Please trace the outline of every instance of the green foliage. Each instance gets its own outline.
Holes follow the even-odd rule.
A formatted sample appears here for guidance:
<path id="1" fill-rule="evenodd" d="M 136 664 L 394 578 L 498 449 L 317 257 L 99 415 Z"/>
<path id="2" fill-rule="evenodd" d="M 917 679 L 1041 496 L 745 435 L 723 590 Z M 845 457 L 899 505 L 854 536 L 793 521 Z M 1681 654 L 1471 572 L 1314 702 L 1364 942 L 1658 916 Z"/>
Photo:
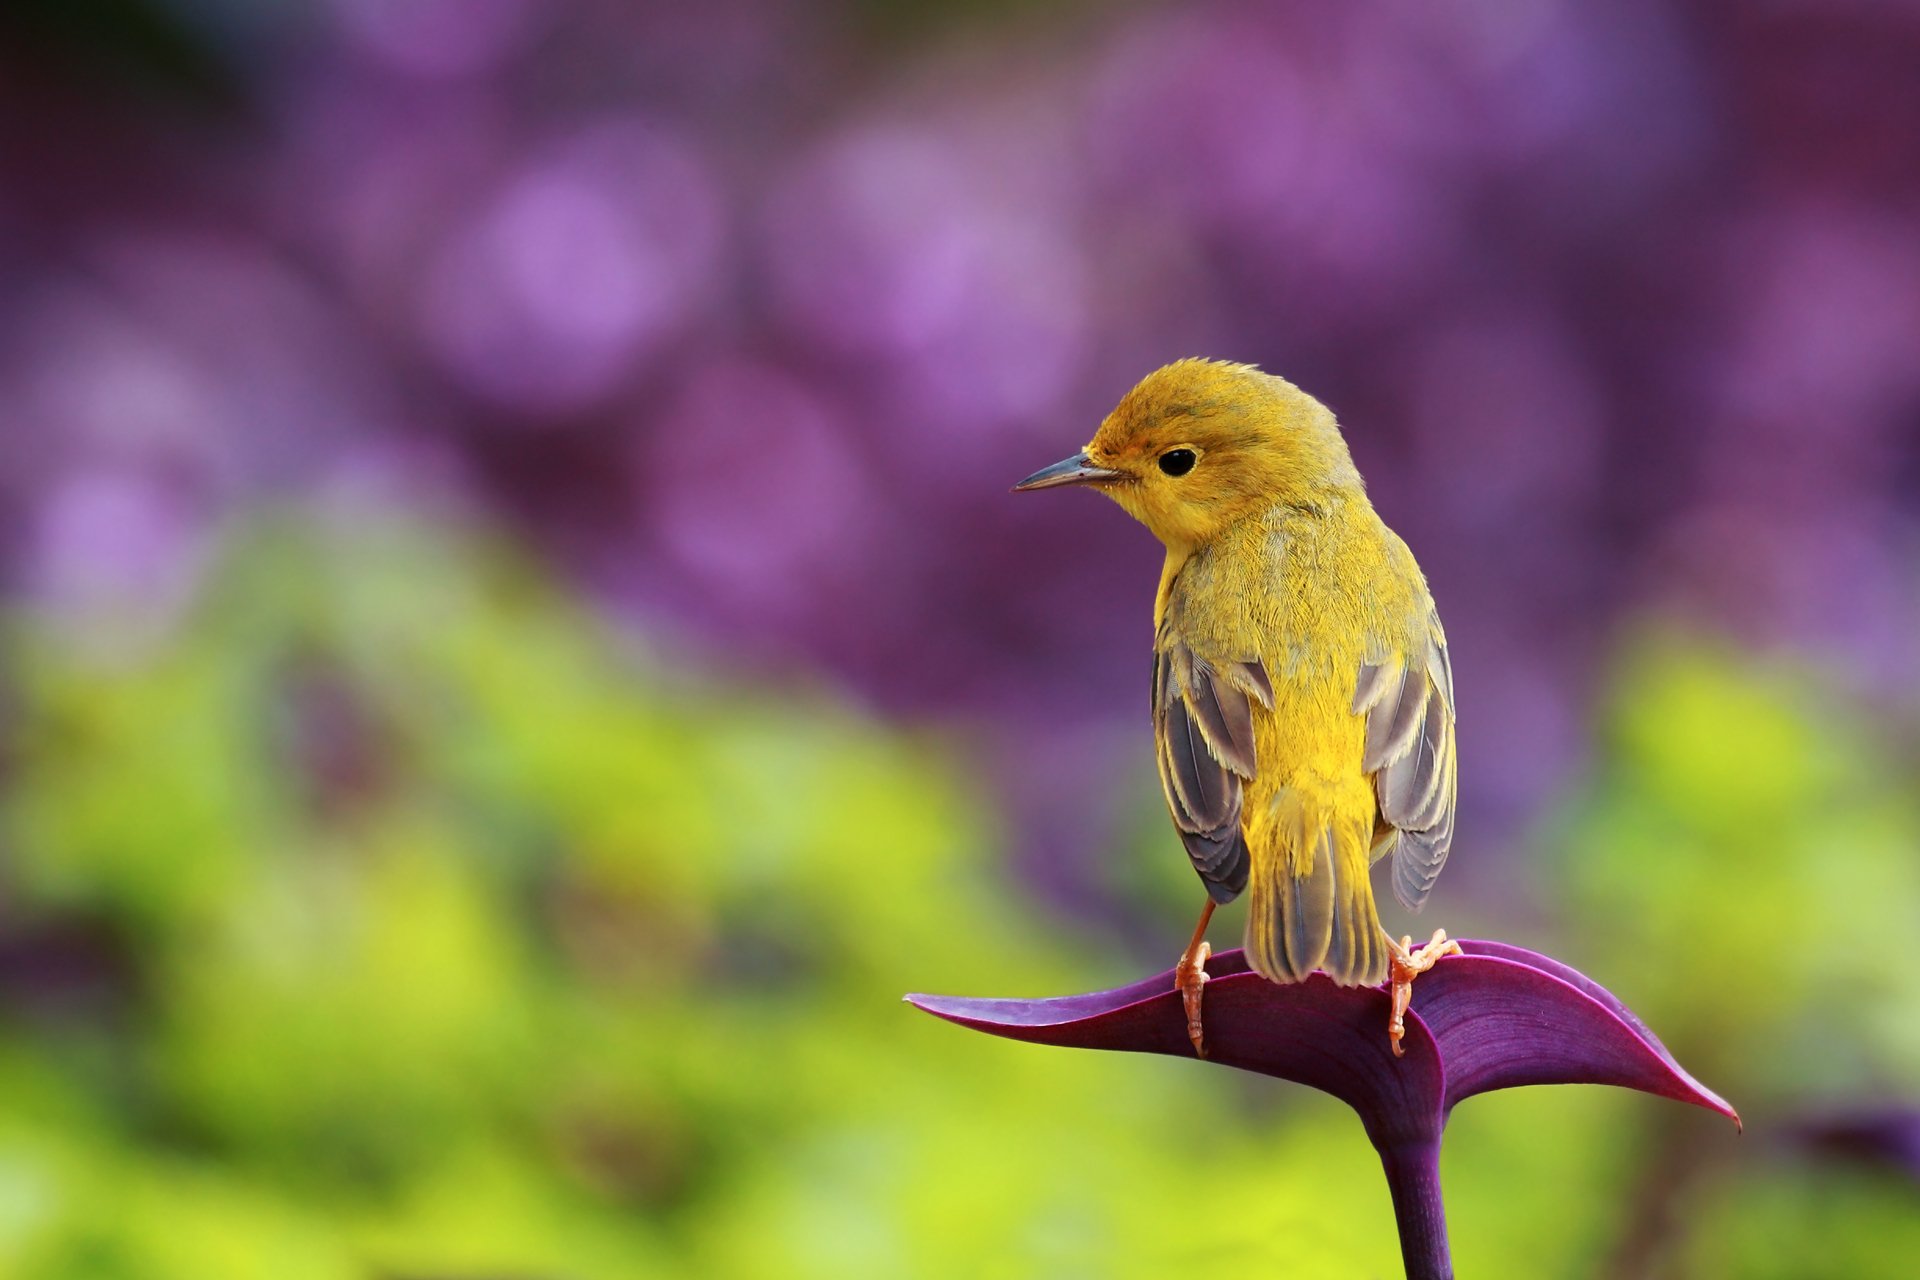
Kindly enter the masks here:
<path id="1" fill-rule="evenodd" d="M 1703 1190 L 1688 1208 L 1693 1225 L 1682 1258 L 1680 1274 L 1705 1280 L 1725 1276 L 1753 1280 L 1850 1280 L 1854 1277 L 1904 1275 L 1920 1255 L 1920 1216 L 1913 1187 L 1864 1170 L 1784 1166 L 1775 1163 L 1740 1173 Z"/>
<path id="2" fill-rule="evenodd" d="M 1055 991 L 1119 976 L 1054 946 L 995 868 L 996 833 L 938 748 L 874 728 L 821 699 L 717 687 L 668 657 L 636 651 L 493 547 L 412 528 L 288 519 L 237 536 L 196 615 L 159 649 L 106 660 L 30 616 L 11 619 L 21 704 L 6 811 L 12 894 L 24 915 L 127 939 L 127 986 L 93 1016 L 16 1020 L 1 1042 L 14 1065 L 15 1124 L 0 1133 L 0 1272 L 21 1276 L 796 1275 L 1159 1274 L 1161 1260 L 1209 1238 L 1166 1210 L 1237 1125 L 1228 1106 L 1157 1063 L 1089 1061 L 977 1042 L 901 1007 L 901 987 Z M 1338 1261 L 1391 1264 L 1386 1209 L 1355 1133 L 1344 1155 L 1373 1223 L 1364 1236 L 1326 1225 L 1309 1167 L 1270 1163 L 1258 1137 L 1228 1139 L 1234 1160 L 1217 1195 L 1295 1205 Z"/>
<path id="3" fill-rule="evenodd" d="M 29 614 L 7 620 L 15 709 L 3 819 L 13 927 L 95 939 L 104 973 L 81 999 L 20 1001 L 0 1027 L 0 1273 L 32 1280 L 413 1277 L 1160 1276 L 1195 1266 L 1314 1277 L 1396 1274 L 1397 1250 L 1380 1175 L 1351 1115 L 1329 1101 L 1170 1062 L 1056 1053 L 968 1036 L 899 1006 L 901 989 L 1058 993 L 1131 978 L 1136 967 L 1037 917 L 1001 871 L 991 813 L 941 745 L 872 725 L 821 697 L 718 683 L 681 658 L 632 646 L 484 538 L 364 519 L 284 519 L 238 531 L 194 615 L 156 648 L 107 656 Z M 1800 682 L 1672 641 L 1625 665 L 1601 768 L 1564 823 L 1565 879 L 1593 969 L 1724 1074 L 1737 1101 L 1798 1096 L 1823 1049 L 1858 1080 L 1888 1079 L 1914 1034 L 1876 1002 L 1913 993 L 1842 940 L 1892 925 L 1920 899 L 1902 840 L 1912 817 L 1886 750 Z M 1643 1099 L 1555 1090 L 1476 1101 L 1457 1122 L 1445 1165 L 1463 1273 L 1593 1276 L 1641 1177 Z M 1789 1212 L 1798 1166 L 1740 1175 L 1784 1231 L 1861 1231 L 1893 1212 L 1883 1184 L 1849 1183 Z M 1736 1241 L 1753 1226 L 1744 1191 L 1700 1186 L 1701 1228 L 1681 1243 L 1702 1275 L 1803 1275 Z M 1749 979 L 1724 979 L 1731 948 L 1754 953 Z M 1870 1246 L 1857 1245 L 1845 1275 L 1872 1275 Z M 1788 951 L 1753 946 L 1790 922 Z"/>
<path id="4" fill-rule="evenodd" d="M 1809 673 L 1760 663 L 1725 646 L 1656 633 L 1628 649 L 1603 727 L 1604 755 L 1586 795 L 1571 805 L 1562 827 L 1566 882 L 1583 932 L 1584 962 L 1659 1030 L 1683 1061 L 1749 1106 L 1802 1101 L 1809 1084 L 1844 1095 L 1862 1088 L 1920 1090 L 1920 1032 L 1906 1012 L 1920 1007 L 1920 970 L 1897 962 L 1897 942 L 1920 926 L 1920 798 L 1911 787 L 1911 763 L 1873 730 L 1831 684 Z"/>

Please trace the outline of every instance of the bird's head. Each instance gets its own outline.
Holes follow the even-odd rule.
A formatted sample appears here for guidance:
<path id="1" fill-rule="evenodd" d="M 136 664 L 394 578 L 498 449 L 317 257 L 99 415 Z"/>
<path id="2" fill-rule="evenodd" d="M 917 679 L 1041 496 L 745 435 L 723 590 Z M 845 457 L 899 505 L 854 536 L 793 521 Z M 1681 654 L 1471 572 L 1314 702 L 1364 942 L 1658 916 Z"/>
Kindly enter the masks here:
<path id="1" fill-rule="evenodd" d="M 1191 549 L 1205 544 L 1242 518 L 1278 504 L 1322 506 L 1337 493 L 1359 491 L 1361 483 L 1330 410 L 1292 384 L 1247 365 L 1194 358 L 1177 361 L 1150 373 L 1121 400 L 1082 452 L 1033 474 L 1014 487 L 1019 491 L 1082 483 L 1104 491 L 1170 547 Z"/>

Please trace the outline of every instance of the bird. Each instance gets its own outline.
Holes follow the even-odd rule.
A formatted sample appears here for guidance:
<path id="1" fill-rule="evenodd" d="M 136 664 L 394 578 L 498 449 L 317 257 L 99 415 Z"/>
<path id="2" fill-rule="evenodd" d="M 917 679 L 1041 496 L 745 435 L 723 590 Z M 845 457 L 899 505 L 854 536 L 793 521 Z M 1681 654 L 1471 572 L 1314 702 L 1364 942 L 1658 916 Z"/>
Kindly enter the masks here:
<path id="1" fill-rule="evenodd" d="M 1166 547 L 1153 613 L 1152 720 L 1159 780 L 1174 828 L 1207 894 L 1198 925 L 1175 970 L 1193 1049 L 1206 1057 L 1201 997 L 1211 950 L 1205 936 L 1215 908 L 1248 894 L 1245 955 L 1253 970 L 1274 983 L 1299 983 L 1318 970 L 1342 986 L 1390 984 L 1388 1035 L 1398 1057 L 1414 978 L 1460 948 L 1440 929 L 1419 948 L 1382 927 L 1370 876 L 1373 863 L 1390 859 L 1392 892 L 1410 912 L 1423 907 L 1450 853 L 1456 808 L 1455 695 L 1446 637 L 1424 575 L 1410 550 L 1374 511 L 1333 412 L 1298 386 L 1249 364 L 1191 357 L 1164 365 L 1128 391 L 1081 451 L 1018 482 L 1015 493 L 1075 485 L 1101 491 L 1149 529 Z"/>

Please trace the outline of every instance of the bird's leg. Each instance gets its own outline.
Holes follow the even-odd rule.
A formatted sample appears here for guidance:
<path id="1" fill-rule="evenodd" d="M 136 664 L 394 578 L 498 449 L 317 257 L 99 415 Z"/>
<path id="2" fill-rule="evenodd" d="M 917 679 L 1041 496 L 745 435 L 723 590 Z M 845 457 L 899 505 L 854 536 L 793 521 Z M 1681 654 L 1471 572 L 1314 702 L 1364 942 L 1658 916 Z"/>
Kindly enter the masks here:
<path id="1" fill-rule="evenodd" d="M 1404 1018 L 1410 1004 L 1413 979 L 1429 969 L 1443 956 L 1463 954 L 1459 943 L 1448 939 L 1444 929 L 1436 929 L 1430 941 L 1416 950 L 1410 936 L 1404 936 L 1396 944 L 1389 934 L 1392 1009 L 1389 1030 L 1393 1052 L 1396 1057 L 1403 1055 Z"/>
<path id="2" fill-rule="evenodd" d="M 1198 1057 L 1205 1058 L 1201 1015 L 1202 989 L 1208 978 L 1205 965 L 1211 953 L 1210 945 L 1205 939 L 1205 934 L 1216 905 L 1209 897 L 1191 940 L 1175 968 L 1175 984 L 1182 996 L 1187 1022 L 1188 1034 Z"/>

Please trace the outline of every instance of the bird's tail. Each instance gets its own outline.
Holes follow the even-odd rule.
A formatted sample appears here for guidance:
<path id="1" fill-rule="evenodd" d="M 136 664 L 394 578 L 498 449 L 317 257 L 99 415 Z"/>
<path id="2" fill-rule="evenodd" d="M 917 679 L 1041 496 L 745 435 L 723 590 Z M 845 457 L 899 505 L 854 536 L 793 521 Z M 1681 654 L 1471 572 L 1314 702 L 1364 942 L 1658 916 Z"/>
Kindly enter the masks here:
<path id="1" fill-rule="evenodd" d="M 1255 846 L 1250 879 L 1250 909 L 1245 943 L 1248 960 L 1256 971 L 1274 982 L 1298 982 L 1317 968 L 1342 985 L 1374 985 L 1386 980 L 1389 952 L 1378 919 L 1369 877 L 1371 813 L 1357 821 L 1332 806 L 1316 803 L 1300 790 L 1287 788 L 1276 797 L 1270 829 L 1252 834 Z"/>

